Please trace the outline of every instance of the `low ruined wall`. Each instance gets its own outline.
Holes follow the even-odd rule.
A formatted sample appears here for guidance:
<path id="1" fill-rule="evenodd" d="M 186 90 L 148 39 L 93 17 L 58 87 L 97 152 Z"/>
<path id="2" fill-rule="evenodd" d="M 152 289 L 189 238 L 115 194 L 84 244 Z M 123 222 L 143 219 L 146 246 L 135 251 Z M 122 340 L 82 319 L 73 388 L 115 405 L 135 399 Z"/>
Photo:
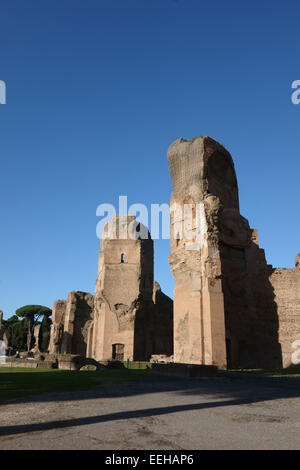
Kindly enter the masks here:
<path id="1" fill-rule="evenodd" d="M 175 363 L 164 364 L 160 363 L 152 363 L 152 370 L 157 373 L 161 374 L 172 375 L 182 377 L 192 378 L 209 377 L 216 377 L 218 369 L 216 366 L 208 365 L 191 364 Z"/>
<path id="2" fill-rule="evenodd" d="M 57 364 L 55 362 L 47 361 L 33 361 L 19 360 L 15 359 L 17 360 L 8 360 L 4 363 L 0 363 L 0 367 L 15 368 L 27 368 L 32 369 L 30 368 L 50 369 L 57 368 Z"/>

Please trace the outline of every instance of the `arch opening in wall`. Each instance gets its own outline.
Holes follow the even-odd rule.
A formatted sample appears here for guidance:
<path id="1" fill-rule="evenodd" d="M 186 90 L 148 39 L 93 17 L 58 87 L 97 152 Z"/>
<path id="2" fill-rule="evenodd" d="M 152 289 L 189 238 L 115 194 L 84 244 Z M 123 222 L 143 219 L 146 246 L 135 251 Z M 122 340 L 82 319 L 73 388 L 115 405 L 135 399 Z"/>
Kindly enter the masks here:
<path id="1" fill-rule="evenodd" d="M 114 360 L 123 361 L 124 359 L 124 344 L 118 343 L 112 345 L 112 359 Z"/>

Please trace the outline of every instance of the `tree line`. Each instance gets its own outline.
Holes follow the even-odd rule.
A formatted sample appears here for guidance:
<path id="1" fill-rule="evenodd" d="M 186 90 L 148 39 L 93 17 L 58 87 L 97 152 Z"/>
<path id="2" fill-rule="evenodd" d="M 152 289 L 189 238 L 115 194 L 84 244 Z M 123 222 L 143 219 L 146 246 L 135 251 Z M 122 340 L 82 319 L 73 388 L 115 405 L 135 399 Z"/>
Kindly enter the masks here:
<path id="1" fill-rule="evenodd" d="M 34 345 L 34 327 L 40 324 L 39 348 L 41 352 L 46 352 L 48 348 L 50 336 L 52 310 L 47 307 L 39 305 L 26 305 L 16 310 L 15 314 L 6 320 L 2 320 L 6 330 L 6 334 L 8 341 L 8 346 L 16 351 L 30 351 Z"/>

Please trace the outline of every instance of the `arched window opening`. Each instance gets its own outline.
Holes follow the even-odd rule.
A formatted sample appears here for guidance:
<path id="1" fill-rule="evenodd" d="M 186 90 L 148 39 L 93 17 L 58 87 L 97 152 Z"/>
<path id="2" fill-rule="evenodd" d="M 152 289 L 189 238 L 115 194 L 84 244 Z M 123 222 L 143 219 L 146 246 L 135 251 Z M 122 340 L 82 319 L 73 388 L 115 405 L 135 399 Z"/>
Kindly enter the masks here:
<path id="1" fill-rule="evenodd" d="M 122 253 L 121 256 L 121 263 L 124 263 L 125 257 L 124 253 Z"/>

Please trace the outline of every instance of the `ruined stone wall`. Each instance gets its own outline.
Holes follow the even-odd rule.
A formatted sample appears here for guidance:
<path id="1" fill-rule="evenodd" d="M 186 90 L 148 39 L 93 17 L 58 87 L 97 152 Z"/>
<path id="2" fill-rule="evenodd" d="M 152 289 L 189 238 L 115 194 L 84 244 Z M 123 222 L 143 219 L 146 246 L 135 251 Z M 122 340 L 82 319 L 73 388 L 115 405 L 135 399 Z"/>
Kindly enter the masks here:
<path id="1" fill-rule="evenodd" d="M 297 269 L 273 269 L 270 280 L 274 290 L 276 304 L 278 308 L 279 326 L 279 340 L 281 345 L 283 366 L 288 368 L 292 363 L 292 355 L 295 354 L 297 349 L 300 350 L 300 343 L 292 345 L 296 341 L 300 341 L 300 270 L 299 264 Z M 296 361 L 300 360 L 299 353 L 296 357 Z"/>
<path id="2" fill-rule="evenodd" d="M 150 335 L 151 347 L 151 354 L 156 355 L 173 356 L 173 300 L 163 293 L 159 284 L 155 280 L 153 290 L 153 312 L 150 323 L 148 333 Z"/>
<path id="3" fill-rule="evenodd" d="M 69 293 L 67 300 L 54 302 L 52 317 L 53 323 L 51 331 L 49 350 L 50 354 L 77 354 L 100 360 L 148 360 L 153 353 L 171 355 L 173 351 L 173 304 L 171 299 L 162 293 L 159 284 L 153 282 L 153 243 L 147 229 L 137 222 L 134 216 L 118 216 L 105 227 L 100 250 L 98 272 L 94 297 L 90 294 L 76 291 Z M 116 233 L 109 233 L 113 223 L 117 228 Z M 141 238 L 146 233 L 148 238 Z"/>
<path id="4" fill-rule="evenodd" d="M 35 325 L 33 331 L 34 344 L 32 349 L 31 350 L 32 354 L 36 354 L 40 352 L 40 340 L 41 324 L 37 324 L 39 325 Z"/>
<path id="5" fill-rule="evenodd" d="M 61 352 L 61 348 L 63 336 L 64 328 L 64 324 L 66 309 L 66 304 L 67 304 L 65 300 L 55 300 L 52 311 L 52 322 L 50 334 L 49 349 L 49 354 L 58 354 Z"/>
<path id="6" fill-rule="evenodd" d="M 88 354 L 98 360 L 117 359 L 141 360 L 151 354 L 147 331 L 147 324 L 152 307 L 153 271 L 153 243 L 152 239 L 138 239 L 139 224 L 135 220 L 135 216 L 116 216 L 104 229 L 105 234 L 102 238 L 99 257 L 99 265 L 95 291 L 94 323 L 90 325 Z M 115 233 L 112 227 L 117 227 Z"/>
<path id="7" fill-rule="evenodd" d="M 238 204 L 236 183 L 230 172 L 233 164 L 229 155 L 220 145 L 208 138 L 199 137 L 190 141 L 180 139 L 170 146 L 168 156 L 173 188 L 173 192 L 171 200 L 171 208 L 177 207 L 171 213 L 171 252 L 169 260 L 175 282 L 174 301 L 174 362 L 216 364 L 222 367 L 226 365 L 224 302 L 221 281 L 221 264 L 218 243 L 218 234 L 217 217 L 220 204 L 220 200 L 217 196 L 222 196 L 225 204 L 237 208 Z M 229 188 L 220 186 L 211 178 L 211 185 L 215 190 L 216 195 L 209 194 L 208 171 L 213 171 L 213 167 L 209 170 L 207 162 L 210 155 L 214 161 L 216 156 L 220 155 L 229 165 L 228 174 Z M 192 209 L 192 219 L 190 231 L 184 232 L 183 220 L 185 215 L 184 208 L 188 203 Z M 198 237 L 192 239 L 193 234 Z"/>
<path id="8" fill-rule="evenodd" d="M 259 249 L 257 232 L 249 227 L 249 223 L 239 212 L 238 188 L 233 161 L 229 153 L 219 144 L 208 137 L 200 137 L 187 141 L 181 138 L 169 147 L 168 157 L 173 188 L 171 207 L 175 203 L 182 207 L 186 204 L 192 204 L 193 212 L 190 232 L 176 239 L 183 217 L 175 211 L 171 215 L 171 253 L 169 259 L 175 282 L 174 305 L 174 361 L 181 362 L 215 364 L 221 367 L 273 367 L 280 367 L 282 362 L 281 349 L 279 341 L 279 314 L 271 279 L 272 267 L 267 265 L 263 249 Z M 192 234 L 198 243 L 192 243 L 188 235 Z"/>
<path id="9" fill-rule="evenodd" d="M 94 296 L 89 293 L 78 291 L 73 291 L 68 294 L 66 305 L 66 310 L 64 320 L 64 330 L 61 349 L 61 353 L 76 354 L 85 356 L 87 354 L 88 334 L 90 325 L 93 320 Z"/>
<path id="10" fill-rule="evenodd" d="M 8 348 L 8 342 L 6 334 L 5 327 L 3 323 L 3 313 L 0 309 L 0 341 L 3 341 L 5 345 L 6 348 Z"/>
<path id="11" fill-rule="evenodd" d="M 259 248 L 257 231 L 249 228 L 248 220 L 244 219 L 244 233 L 248 233 L 248 244 L 242 245 L 241 229 L 239 233 L 232 228 L 237 243 L 224 242 L 221 236 L 220 244 L 222 267 L 222 287 L 224 294 L 227 352 L 228 367 L 259 368 L 266 368 L 281 367 L 282 363 L 281 348 L 279 341 L 279 322 L 278 311 L 270 276 L 272 272 L 272 266 L 267 265 L 264 250 Z"/>

